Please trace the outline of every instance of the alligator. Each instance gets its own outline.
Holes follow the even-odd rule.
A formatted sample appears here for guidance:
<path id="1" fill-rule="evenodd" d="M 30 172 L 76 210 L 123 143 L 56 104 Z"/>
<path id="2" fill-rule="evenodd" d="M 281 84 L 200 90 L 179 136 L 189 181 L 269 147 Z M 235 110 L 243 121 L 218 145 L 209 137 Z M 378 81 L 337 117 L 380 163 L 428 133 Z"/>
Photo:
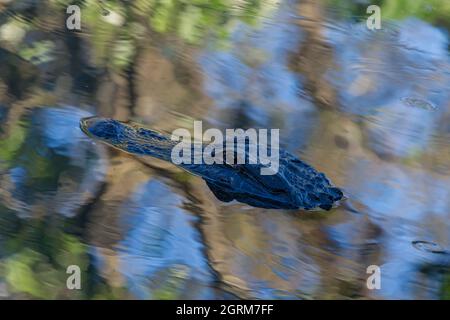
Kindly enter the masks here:
<path id="1" fill-rule="evenodd" d="M 279 149 L 279 167 L 275 175 L 260 175 L 261 164 L 237 164 L 233 163 L 193 164 L 173 164 L 203 179 L 216 198 L 224 202 L 236 201 L 260 208 L 277 209 L 329 210 L 338 204 L 344 196 L 342 191 L 331 183 L 324 173 L 319 172 L 306 163 L 285 150 Z M 172 150 L 178 142 L 171 139 L 170 135 L 146 128 L 134 122 L 124 122 L 113 119 L 98 117 L 97 116 L 80 119 L 80 129 L 91 138 L 128 153 L 138 156 L 149 156 L 173 163 L 171 159 Z"/>

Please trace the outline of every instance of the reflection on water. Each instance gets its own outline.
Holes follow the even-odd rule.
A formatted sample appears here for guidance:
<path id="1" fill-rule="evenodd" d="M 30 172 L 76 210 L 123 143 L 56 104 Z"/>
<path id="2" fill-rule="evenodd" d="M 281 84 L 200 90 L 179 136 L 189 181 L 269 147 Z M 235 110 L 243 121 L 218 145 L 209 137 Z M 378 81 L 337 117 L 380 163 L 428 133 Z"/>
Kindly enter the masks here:
<path id="1" fill-rule="evenodd" d="M 392 1 L 381 1 L 383 30 L 370 31 L 365 28 L 366 7 L 359 1 L 343 6 L 340 1 L 214 1 L 136 1 L 126 7 L 119 1 L 91 1 L 82 8 L 82 31 L 73 32 L 65 30 L 64 1 L 9 1 L 0 5 L 0 298 L 174 299 L 273 298 L 294 299 L 327 298 L 450 298 L 449 220 L 450 210 L 450 70 L 448 44 L 450 13 L 446 0 L 433 2 L 433 6 L 418 5 L 406 12 L 396 8 Z M 354 210 L 342 206 L 325 213 L 260 209 L 241 204 L 219 202 L 200 178 L 194 177 L 169 164 L 150 158 L 136 158 L 92 142 L 78 128 L 79 119 L 93 114 L 149 124 L 152 128 L 170 131 L 178 127 L 192 128 L 194 120 L 203 120 L 206 126 L 222 128 L 280 128 L 281 145 L 329 176 L 331 180 L 344 189 Z M 77 264 L 82 272 L 82 290 L 71 291 L 66 288 L 66 267 Z M 381 290 L 369 290 L 366 286 L 368 265 L 381 266 Z"/>

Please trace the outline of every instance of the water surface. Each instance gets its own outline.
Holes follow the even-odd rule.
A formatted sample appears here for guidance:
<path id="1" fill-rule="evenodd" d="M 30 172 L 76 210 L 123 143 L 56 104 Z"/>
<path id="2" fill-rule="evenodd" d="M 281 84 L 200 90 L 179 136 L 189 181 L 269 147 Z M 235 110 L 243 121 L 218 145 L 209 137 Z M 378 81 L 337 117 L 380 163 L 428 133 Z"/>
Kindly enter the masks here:
<path id="1" fill-rule="evenodd" d="M 82 8 L 81 31 L 66 30 L 66 1 L 8 1 L 0 5 L 0 298 L 75 299 L 190 299 L 257 298 L 302 299 L 448 299 L 450 295 L 450 90 L 449 30 L 450 10 L 447 0 L 398 8 L 393 1 L 379 1 L 383 17 L 381 30 L 368 31 L 365 21 L 367 4 L 363 1 L 133 1 L 86 1 Z M 79 119 L 91 115 L 131 120 L 168 132 L 178 128 L 192 129 L 194 120 L 202 120 L 205 128 L 280 128 L 280 145 L 324 173 L 347 193 L 354 211 L 342 206 L 327 212 L 267 210 L 236 203 L 220 203 L 202 180 L 154 158 L 139 159 L 91 141 L 78 128 Z M 66 267 L 77 264 L 82 270 L 82 289 L 73 291 L 66 289 Z M 368 290 L 366 267 L 377 264 L 381 269 L 381 290 Z"/>

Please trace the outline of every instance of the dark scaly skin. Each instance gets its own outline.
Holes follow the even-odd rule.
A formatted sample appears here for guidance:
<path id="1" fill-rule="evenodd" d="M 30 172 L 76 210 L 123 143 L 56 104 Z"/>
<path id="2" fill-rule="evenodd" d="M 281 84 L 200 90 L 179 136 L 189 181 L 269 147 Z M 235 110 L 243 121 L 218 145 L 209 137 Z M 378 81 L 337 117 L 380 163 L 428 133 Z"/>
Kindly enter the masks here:
<path id="1" fill-rule="evenodd" d="M 284 150 L 279 150 L 279 169 L 276 175 L 260 175 L 261 164 L 240 164 L 236 165 L 222 164 L 182 164 L 178 166 L 204 179 L 211 190 L 219 200 L 226 202 L 234 200 L 257 207 L 279 209 L 303 209 L 310 210 L 318 208 L 330 210 L 336 202 L 342 199 L 343 195 L 342 191 L 332 185 L 326 176 Z M 133 123 L 126 123 L 111 119 L 95 117 L 81 119 L 80 127 L 87 135 L 109 145 L 129 153 L 142 156 L 150 156 L 171 162 L 171 150 L 178 142 L 171 140 L 169 136 L 152 130 L 147 129 Z"/>

